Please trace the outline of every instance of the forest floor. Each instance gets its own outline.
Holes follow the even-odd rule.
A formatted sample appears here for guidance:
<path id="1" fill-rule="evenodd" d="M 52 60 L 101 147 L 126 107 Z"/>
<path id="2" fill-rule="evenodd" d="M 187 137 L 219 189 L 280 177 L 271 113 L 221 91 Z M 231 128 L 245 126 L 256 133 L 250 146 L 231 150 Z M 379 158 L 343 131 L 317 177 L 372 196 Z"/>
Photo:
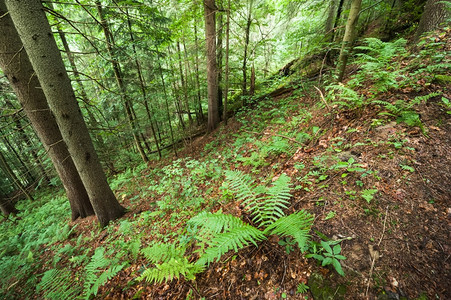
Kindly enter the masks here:
<path id="1" fill-rule="evenodd" d="M 297 85 L 293 90 L 273 98 L 254 101 L 214 132 L 191 141 L 178 154 L 128 171 L 117 176 L 112 185 L 122 205 L 128 208 L 126 216 L 103 229 L 98 228 L 94 217 L 69 223 L 72 229 L 69 237 L 41 255 L 40 261 L 51 261 L 58 255 L 57 267 L 82 268 L 73 258 L 92 253 L 98 247 L 111 248 L 110 256 L 124 248 L 128 254 L 119 257 L 128 262 L 115 276 L 99 289 L 96 298 L 107 299 L 451 299 L 451 244 L 451 188 L 451 121 L 450 108 L 443 99 L 451 99 L 450 82 L 426 81 L 421 73 L 411 79 L 412 85 L 371 94 L 374 83 L 368 80 L 355 89 L 361 96 L 393 104 L 400 100 L 408 103 L 419 97 L 426 98 L 412 108 L 421 120 L 415 127 L 386 112 L 389 106 L 373 101 L 354 108 L 324 101 L 314 87 L 318 82 L 307 81 Z M 238 170 L 251 175 L 258 183 L 267 185 L 284 173 L 291 178 L 292 192 L 287 214 L 303 209 L 315 215 L 311 236 L 314 241 L 339 241 L 346 260 L 340 261 L 346 276 L 340 276 L 332 266 L 322 266 L 317 260 L 305 257 L 292 241 L 273 236 L 255 246 L 248 246 L 236 252 L 231 251 L 212 264 L 193 281 L 182 278 L 159 284 L 136 280 L 149 265 L 139 251 L 155 242 L 175 241 L 187 235 L 185 222 L 202 210 L 222 211 L 252 222 L 247 212 L 227 191 L 223 170 Z M 450 32 L 438 37 L 447 42 L 443 49 L 450 51 Z M 79 249 L 66 256 L 56 250 L 70 247 Z M 409 65 L 412 58 L 404 58 L 401 64 Z M 43 265 L 38 272 L 43 272 L 50 267 Z"/>

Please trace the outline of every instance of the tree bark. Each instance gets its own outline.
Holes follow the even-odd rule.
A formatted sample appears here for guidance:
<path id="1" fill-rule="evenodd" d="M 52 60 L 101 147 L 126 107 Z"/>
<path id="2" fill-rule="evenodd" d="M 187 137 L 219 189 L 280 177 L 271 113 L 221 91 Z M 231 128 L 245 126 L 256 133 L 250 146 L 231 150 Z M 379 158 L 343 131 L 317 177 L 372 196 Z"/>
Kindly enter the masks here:
<path id="1" fill-rule="evenodd" d="M 337 30 L 338 24 L 340 20 L 341 15 L 343 8 L 344 0 L 340 0 L 340 1 L 337 8 L 337 12 L 334 23 L 333 28 L 335 29 L 332 36 L 332 41 L 335 41 L 335 39 L 337 36 Z"/>
<path id="2" fill-rule="evenodd" d="M 229 83 L 229 46 L 230 24 L 230 0 L 227 0 L 227 7 L 226 28 L 226 38 L 225 69 L 225 83 L 224 100 L 223 115 L 223 119 L 226 126 L 228 121 L 227 110 L 228 99 Z"/>
<path id="3" fill-rule="evenodd" d="M 346 67 L 349 54 L 352 50 L 352 45 L 354 41 L 354 34 L 358 19 L 360 10 L 361 8 L 362 0 L 352 0 L 351 6 L 346 26 L 339 58 L 337 70 L 338 70 L 338 82 L 341 82 L 343 80 L 344 74 Z"/>
<path id="4" fill-rule="evenodd" d="M 207 55 L 207 68 L 208 100 L 208 118 L 207 131 L 210 132 L 214 130 L 218 126 L 219 122 L 218 101 L 218 89 L 217 74 L 216 51 L 216 37 L 215 14 L 217 9 L 214 0 L 204 0 L 205 28 Z"/>
<path id="5" fill-rule="evenodd" d="M 48 102 L 49 106 L 55 117 L 63 138 L 67 145 L 71 156 L 82 181 L 101 226 L 105 226 L 110 221 L 120 217 L 125 213 L 125 209 L 120 205 L 108 184 L 106 177 L 93 146 L 88 130 L 84 121 L 68 76 L 41 3 L 37 0 L 32 0 L 24 2 L 19 0 L 7 0 L 6 4 L 12 19 L 21 39 Z"/>
<path id="6" fill-rule="evenodd" d="M 94 211 L 85 188 L 82 182 L 72 159 L 68 151 L 66 143 L 62 139 L 61 133 L 54 117 L 50 110 L 43 92 L 30 62 L 27 54 L 23 48 L 22 43 L 18 34 L 9 15 L 6 15 L 6 8 L 4 0 L 0 0 L 0 13 L 3 17 L 0 20 L 0 59 L 0 66 L 11 84 L 23 108 L 25 113 L 30 121 L 45 149 L 48 153 L 65 189 L 68 200 L 69 200 L 72 213 L 72 221 L 79 217 L 83 218 L 94 214 Z"/>
<path id="7" fill-rule="evenodd" d="M 11 179 L 13 183 L 17 188 L 19 190 L 30 200 L 34 200 L 27 190 L 27 188 L 23 185 L 19 179 L 15 174 L 9 165 L 4 155 L 0 151 L 0 165 L 5 171 Z"/>
<path id="8" fill-rule="evenodd" d="M 223 5 L 222 0 L 218 0 L 218 5 L 221 11 L 218 15 L 217 34 L 217 54 L 218 84 L 218 113 L 221 119 L 222 118 L 223 112 L 223 91 L 222 89 L 223 85 L 222 81 L 223 81 L 222 71 L 223 73 L 223 28 L 224 24 L 223 17 Z"/>
<path id="9" fill-rule="evenodd" d="M 339 0 L 330 0 L 328 14 L 327 20 L 326 20 L 324 33 L 325 35 L 325 41 L 330 43 L 333 39 L 335 11 L 337 6 L 337 1 Z"/>
<path id="10" fill-rule="evenodd" d="M 428 0 L 425 5 L 424 11 L 422 15 L 416 32 L 415 37 L 418 40 L 421 35 L 427 32 L 433 31 L 438 28 L 440 24 L 446 21 L 450 13 L 445 4 L 443 0 Z"/>

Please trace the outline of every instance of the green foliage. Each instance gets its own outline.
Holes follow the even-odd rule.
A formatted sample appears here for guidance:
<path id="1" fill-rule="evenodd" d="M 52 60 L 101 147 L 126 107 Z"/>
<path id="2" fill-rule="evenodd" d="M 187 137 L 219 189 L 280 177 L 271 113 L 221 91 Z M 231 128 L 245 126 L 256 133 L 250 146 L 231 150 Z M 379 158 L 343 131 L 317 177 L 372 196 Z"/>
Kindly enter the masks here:
<path id="1" fill-rule="evenodd" d="M 326 87 L 326 91 L 328 91 L 327 100 L 331 102 L 331 105 L 336 105 L 341 106 L 347 108 L 356 108 L 361 107 L 364 103 L 364 96 L 360 95 L 355 91 L 351 88 L 344 85 L 340 83 L 341 84 L 336 84 L 330 85 Z"/>
<path id="2" fill-rule="evenodd" d="M 379 191 L 376 189 L 366 189 L 361 191 L 361 197 L 367 201 L 369 203 L 371 202 L 374 197 L 374 195 Z"/>
<path id="3" fill-rule="evenodd" d="M 340 255 L 341 251 L 341 247 L 338 243 L 341 241 L 320 241 L 321 249 L 316 249 L 317 245 L 313 243 L 313 253 L 306 255 L 306 257 L 312 257 L 322 262 L 322 266 L 332 265 L 335 269 L 337 273 L 343 276 L 345 275 L 342 269 L 341 264 L 339 260 L 344 260 L 347 258 L 342 255 Z"/>
<path id="4" fill-rule="evenodd" d="M 101 247 L 96 248 L 94 255 L 91 257 L 91 261 L 87 265 L 85 269 L 86 270 L 84 282 L 84 298 L 88 300 L 91 295 L 97 295 L 97 292 L 100 286 L 104 285 L 107 281 L 114 277 L 117 273 L 123 269 L 126 264 L 118 264 L 117 260 L 112 259 L 105 257 L 105 249 Z"/>
<path id="5" fill-rule="evenodd" d="M 70 269 L 64 268 L 66 269 L 51 269 L 45 272 L 40 282 L 36 287 L 36 292 L 38 293 L 43 292 L 44 299 L 53 299 L 57 300 L 62 299 L 74 299 L 80 293 L 81 289 L 76 283 L 75 285 L 72 277 L 72 273 Z"/>
<path id="6" fill-rule="evenodd" d="M 186 248 L 182 246 L 174 244 L 156 244 L 142 250 L 142 253 L 149 262 L 154 265 L 154 267 L 146 269 L 138 279 L 141 280 L 145 280 L 151 283 L 160 283 L 164 281 L 170 281 L 175 278 L 179 278 L 182 275 L 189 280 L 195 279 L 195 275 L 203 270 L 203 267 L 198 264 L 190 263 L 184 255 L 186 250 Z"/>
<path id="7" fill-rule="evenodd" d="M 301 282 L 297 287 L 296 293 L 299 294 L 306 293 L 309 289 L 309 287 L 303 282 Z"/>

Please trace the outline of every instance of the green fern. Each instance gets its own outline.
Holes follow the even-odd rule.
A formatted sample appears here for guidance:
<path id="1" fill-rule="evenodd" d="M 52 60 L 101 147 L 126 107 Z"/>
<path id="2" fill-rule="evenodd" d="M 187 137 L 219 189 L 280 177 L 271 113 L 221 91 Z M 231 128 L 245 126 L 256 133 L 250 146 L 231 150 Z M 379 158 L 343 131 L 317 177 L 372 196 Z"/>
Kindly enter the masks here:
<path id="1" fill-rule="evenodd" d="M 263 201 L 257 206 L 255 206 L 255 212 L 256 216 L 255 221 L 259 223 L 259 227 L 266 226 L 274 222 L 280 218 L 284 216 L 283 210 L 287 208 L 290 203 L 289 200 L 291 196 L 290 191 L 290 179 L 287 175 L 283 174 L 273 183 L 272 187 L 268 188 L 266 194 L 268 195 L 262 199 Z"/>
<path id="2" fill-rule="evenodd" d="M 309 234 L 314 218 L 312 215 L 304 211 L 299 211 L 290 215 L 281 217 L 276 221 L 267 227 L 264 232 L 265 235 L 269 235 L 290 236 L 294 238 L 302 252 L 306 250 L 308 239 L 309 241 Z"/>
<path id="3" fill-rule="evenodd" d="M 196 274 L 203 270 L 203 266 L 198 264 L 190 263 L 185 256 L 186 248 L 175 244 L 156 244 L 141 251 L 144 255 L 154 266 L 144 271 L 142 275 L 137 279 L 141 280 L 145 280 L 150 283 L 160 283 L 164 281 L 169 281 L 175 278 L 178 278 L 182 275 L 189 280 L 193 280 Z"/>
<path id="4" fill-rule="evenodd" d="M 84 298 L 88 300 L 91 295 L 97 295 L 97 292 L 100 286 L 104 285 L 107 281 L 113 278 L 126 264 L 117 265 L 115 261 L 112 260 L 105 257 L 105 249 L 102 247 L 97 247 L 94 254 L 91 258 L 91 260 L 85 268 L 86 272 L 84 286 Z M 111 265 L 114 265 L 109 268 L 106 268 Z"/>
<path id="5" fill-rule="evenodd" d="M 256 228 L 250 225 L 243 222 L 241 226 L 232 229 L 226 232 L 221 233 L 212 238 L 205 253 L 202 255 L 197 263 L 199 265 L 207 265 L 215 260 L 218 261 L 222 255 L 233 249 L 236 252 L 243 247 L 247 246 L 251 243 L 257 246 L 257 242 L 266 239 L 266 238 L 262 232 Z"/>
<path id="6" fill-rule="evenodd" d="M 72 272 L 68 269 L 52 269 L 45 272 L 40 282 L 36 287 L 36 292 L 38 293 L 43 292 L 44 299 L 73 299 L 80 293 L 81 289 L 77 284 L 74 284 L 74 280 L 72 278 Z"/>

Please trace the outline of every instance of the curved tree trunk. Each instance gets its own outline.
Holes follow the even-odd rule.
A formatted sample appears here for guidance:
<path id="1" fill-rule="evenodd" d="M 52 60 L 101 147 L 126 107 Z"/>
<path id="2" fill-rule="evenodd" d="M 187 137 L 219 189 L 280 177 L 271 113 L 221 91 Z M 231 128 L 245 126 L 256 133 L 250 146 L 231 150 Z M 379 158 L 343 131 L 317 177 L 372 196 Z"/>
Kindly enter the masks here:
<path id="1" fill-rule="evenodd" d="M 89 200 L 88 195 L 72 160 L 55 119 L 49 108 L 44 94 L 32 67 L 27 54 L 23 49 L 22 43 L 10 17 L 6 13 L 6 8 L 4 0 L 0 0 L 0 15 L 4 16 L 0 21 L 0 58 L 0 66 L 10 82 L 26 114 L 53 163 L 66 191 L 67 196 L 72 210 L 72 221 L 79 217 L 85 217 L 94 214 L 93 208 Z"/>
<path id="2" fill-rule="evenodd" d="M 68 76 L 48 22 L 44 13 L 43 8 L 39 0 L 22 1 L 16 0 L 7 0 L 6 5 L 40 83 L 50 108 L 56 119 L 63 138 L 66 143 L 77 170 L 89 196 L 90 201 L 101 225 L 105 226 L 108 222 L 122 216 L 126 210 L 119 204 L 108 183 L 106 177 L 93 146 L 88 130 L 84 121 Z"/>

